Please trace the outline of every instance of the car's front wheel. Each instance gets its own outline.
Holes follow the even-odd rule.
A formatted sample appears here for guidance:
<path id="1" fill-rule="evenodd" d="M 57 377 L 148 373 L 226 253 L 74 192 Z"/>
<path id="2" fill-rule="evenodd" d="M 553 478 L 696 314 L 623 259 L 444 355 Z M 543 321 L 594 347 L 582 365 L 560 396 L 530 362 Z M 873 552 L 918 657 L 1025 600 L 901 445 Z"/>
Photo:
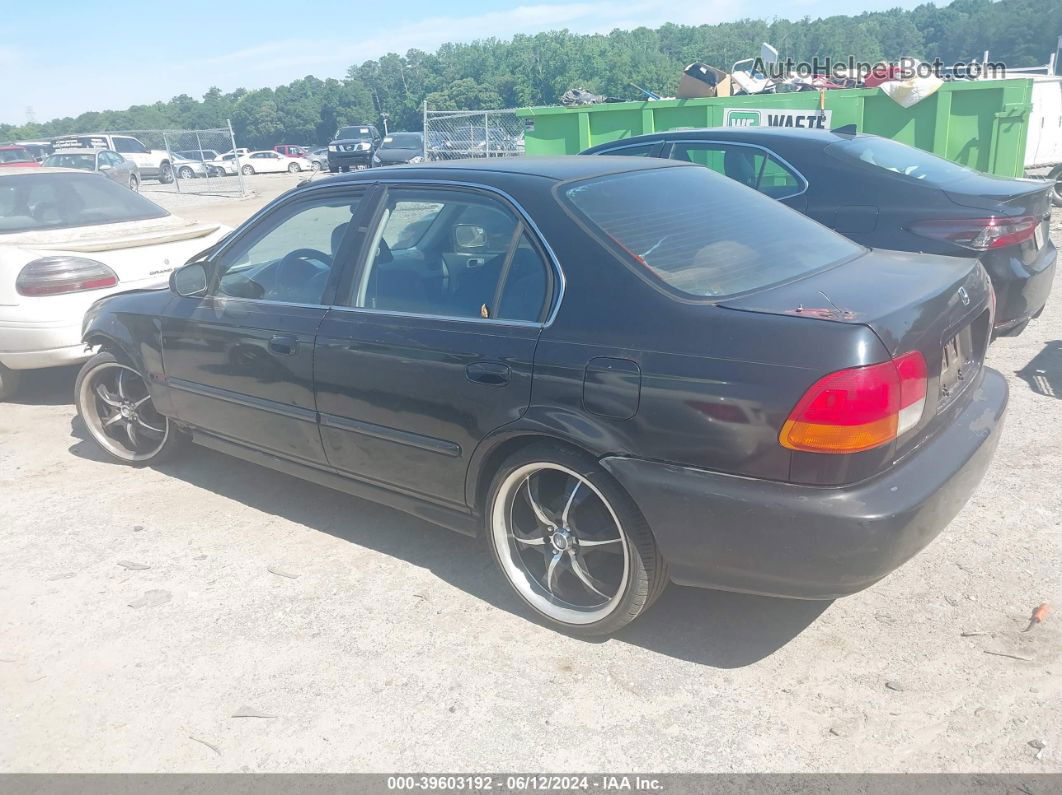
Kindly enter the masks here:
<path id="1" fill-rule="evenodd" d="M 169 184 L 174 182 L 174 175 L 172 165 L 169 163 L 163 163 L 160 168 L 159 181 L 162 184 Z"/>
<path id="2" fill-rule="evenodd" d="M 129 187 L 132 191 L 137 192 L 139 191 L 139 180 L 135 175 L 131 175 L 129 179 Z"/>
<path id="3" fill-rule="evenodd" d="M 559 445 L 541 442 L 516 453 L 504 462 L 493 482 L 486 509 L 486 535 L 492 554 L 516 594 L 548 623 L 565 631 L 588 635 L 601 635 L 615 632 L 638 617 L 656 600 L 668 582 L 666 567 L 644 518 L 627 493 L 591 458 Z"/>
<path id="4" fill-rule="evenodd" d="M 134 368 L 107 351 L 101 351 L 83 365 L 75 384 L 75 401 L 78 413 L 93 440 L 108 457 L 116 462 L 139 466 L 160 463 L 177 453 L 186 440 L 169 419 L 155 410 L 145 378 Z"/>
<path id="5" fill-rule="evenodd" d="M 253 175 L 255 172 L 252 166 L 248 164 L 248 165 L 243 166 L 241 170 L 244 175 Z"/>
<path id="6" fill-rule="evenodd" d="M 291 163 L 288 167 L 288 173 L 296 173 L 302 170 L 297 163 Z"/>
<path id="7" fill-rule="evenodd" d="M 186 166 L 180 168 L 178 172 L 179 178 L 187 180 L 192 179 L 196 176 L 192 168 Z"/>

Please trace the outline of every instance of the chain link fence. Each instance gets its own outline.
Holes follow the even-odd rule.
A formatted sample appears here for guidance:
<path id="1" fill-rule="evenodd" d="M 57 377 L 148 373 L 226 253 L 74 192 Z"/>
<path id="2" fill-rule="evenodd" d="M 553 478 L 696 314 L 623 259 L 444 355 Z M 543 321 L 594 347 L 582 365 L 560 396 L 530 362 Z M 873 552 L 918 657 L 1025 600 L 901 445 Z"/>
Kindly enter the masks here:
<path id="1" fill-rule="evenodd" d="M 505 157 L 523 156 L 524 152 L 524 123 L 516 114 L 516 110 L 432 110 L 425 105 L 423 112 L 425 160 L 446 160 L 466 158 Z"/>
<path id="2" fill-rule="evenodd" d="M 154 191 L 241 196 L 246 195 L 246 187 L 238 159 L 235 138 L 230 125 L 224 128 L 195 130 L 115 130 L 59 136 L 52 144 L 60 148 L 79 146 L 91 148 L 111 148 L 125 159 L 136 163 L 139 169 L 141 190 L 149 193 Z"/>

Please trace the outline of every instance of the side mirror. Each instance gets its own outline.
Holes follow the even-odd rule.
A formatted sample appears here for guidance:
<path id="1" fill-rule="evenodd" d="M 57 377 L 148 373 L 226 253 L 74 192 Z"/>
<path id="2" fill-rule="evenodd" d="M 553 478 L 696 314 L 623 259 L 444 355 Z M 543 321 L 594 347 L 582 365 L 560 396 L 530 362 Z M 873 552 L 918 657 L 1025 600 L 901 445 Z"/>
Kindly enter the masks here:
<path id="1" fill-rule="evenodd" d="M 486 246 L 486 232 L 484 228 L 479 226 L 464 224 L 459 224 L 454 226 L 454 241 L 457 247 L 466 249 L 473 248 L 481 248 Z"/>
<path id="2" fill-rule="evenodd" d="M 202 262 L 192 262 L 172 272 L 170 277 L 169 284 L 171 291 L 182 297 L 197 297 L 205 295 L 208 287 L 208 274 L 206 264 Z"/>

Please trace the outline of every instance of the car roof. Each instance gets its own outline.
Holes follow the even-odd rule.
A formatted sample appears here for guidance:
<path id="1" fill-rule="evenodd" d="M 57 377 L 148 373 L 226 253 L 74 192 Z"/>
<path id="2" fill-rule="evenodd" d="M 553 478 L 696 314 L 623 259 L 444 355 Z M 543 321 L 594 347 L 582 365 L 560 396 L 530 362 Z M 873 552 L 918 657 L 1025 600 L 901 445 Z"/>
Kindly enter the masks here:
<path id="1" fill-rule="evenodd" d="M 451 180 L 489 180 L 493 176 L 514 175 L 542 177 L 559 181 L 588 178 L 610 174 L 677 167 L 689 167 L 694 164 L 655 158 L 637 158 L 617 156 L 583 157 L 572 156 L 552 157 L 485 158 L 437 161 L 413 165 L 388 166 L 386 175 L 400 175 L 402 179 L 417 177 Z M 370 169 L 337 176 L 313 183 L 323 184 L 341 181 L 373 181 L 381 178 L 376 170 Z"/>
<path id="2" fill-rule="evenodd" d="M 65 154 L 92 154 L 105 151 L 109 152 L 114 150 L 103 148 L 89 148 L 85 147 L 73 148 L 62 148 L 54 150 L 52 154 L 54 155 Z"/>
<path id="3" fill-rule="evenodd" d="M 0 145 L 0 150 L 10 151 L 11 150 L 22 150 L 26 148 L 24 145 L 18 144 L 6 144 L 4 145 Z"/>

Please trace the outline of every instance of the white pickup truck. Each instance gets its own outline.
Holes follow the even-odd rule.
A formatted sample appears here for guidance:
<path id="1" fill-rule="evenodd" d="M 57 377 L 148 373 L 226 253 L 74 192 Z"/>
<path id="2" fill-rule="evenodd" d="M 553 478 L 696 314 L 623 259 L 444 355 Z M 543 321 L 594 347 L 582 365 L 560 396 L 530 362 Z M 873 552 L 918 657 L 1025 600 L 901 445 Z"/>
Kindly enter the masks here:
<path id="1" fill-rule="evenodd" d="M 58 137 L 51 142 L 54 149 L 79 147 L 86 148 L 106 148 L 117 152 L 124 158 L 136 163 L 142 177 L 156 179 L 163 183 L 173 182 L 174 174 L 170 156 L 166 150 L 151 150 L 135 137 L 127 135 L 96 133 L 85 135 L 71 135 Z"/>

